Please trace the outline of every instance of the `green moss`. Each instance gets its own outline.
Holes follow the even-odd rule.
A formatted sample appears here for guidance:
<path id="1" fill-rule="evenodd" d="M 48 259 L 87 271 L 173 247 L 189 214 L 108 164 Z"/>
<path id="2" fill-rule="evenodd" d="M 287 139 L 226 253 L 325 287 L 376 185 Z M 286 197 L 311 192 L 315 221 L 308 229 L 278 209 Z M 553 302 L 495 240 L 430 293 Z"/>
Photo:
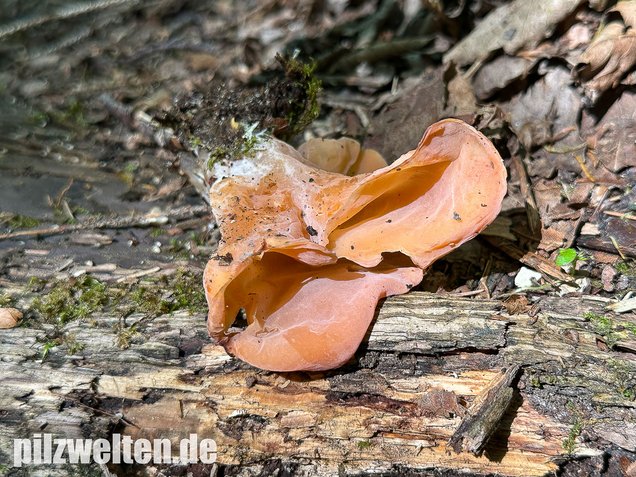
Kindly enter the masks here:
<path id="1" fill-rule="evenodd" d="M 116 345 L 122 349 L 126 349 L 130 347 L 131 340 L 138 334 L 136 324 L 129 327 L 126 327 L 122 324 L 118 324 L 115 329 L 116 333 Z"/>
<path id="2" fill-rule="evenodd" d="M 41 352 L 41 359 L 44 360 L 47 358 L 51 350 L 59 346 L 60 344 L 60 340 L 59 338 L 55 338 L 44 343 Z"/>
<path id="3" fill-rule="evenodd" d="M 201 138 L 197 136 L 191 136 L 189 139 L 189 145 L 190 149 L 196 149 L 200 147 L 205 147 L 205 146 Z"/>
<path id="4" fill-rule="evenodd" d="M 583 423 L 579 416 L 575 416 L 574 421 L 566 439 L 562 443 L 564 449 L 566 453 L 571 454 L 575 450 L 576 440 L 582 432 L 583 427 Z"/>
<path id="5" fill-rule="evenodd" d="M 85 124 L 85 119 L 84 112 L 85 114 L 84 105 L 80 102 L 76 100 L 70 104 L 65 112 L 66 117 L 71 120 L 81 125 Z"/>
<path id="6" fill-rule="evenodd" d="M 28 229 L 36 227 L 40 224 L 39 220 L 35 218 L 27 216 L 17 214 L 12 216 L 9 218 L 4 220 L 4 222 L 9 228 L 14 229 Z"/>
<path id="7" fill-rule="evenodd" d="M 613 359 L 607 360 L 607 367 L 612 376 L 612 382 L 616 384 L 616 392 L 624 398 L 631 401 L 636 400 L 636 382 L 634 378 L 635 374 L 633 368 L 628 365 L 624 362 Z"/>
<path id="8" fill-rule="evenodd" d="M 73 206 L 72 209 L 73 214 L 77 216 L 78 215 L 89 215 L 90 213 L 91 212 L 87 209 L 81 206 Z"/>
<path id="9" fill-rule="evenodd" d="M 316 62 L 306 63 L 299 60 L 295 57 L 283 57 L 279 55 L 277 58 L 283 67 L 287 78 L 294 82 L 294 84 L 302 89 L 304 93 L 304 100 L 292 104 L 292 109 L 287 118 L 289 126 L 289 131 L 288 136 L 291 137 L 300 133 L 315 119 L 317 118 L 320 112 L 320 106 L 318 100 L 319 94 L 322 88 L 321 81 L 315 76 Z"/>
<path id="10" fill-rule="evenodd" d="M 179 270 L 174 276 L 159 283 L 148 283 L 138 286 L 130 293 L 129 297 L 133 303 L 133 311 L 153 316 L 157 316 L 185 309 L 192 313 L 205 310 L 206 302 L 202 284 L 202 275 L 183 270 Z"/>
<path id="11" fill-rule="evenodd" d="M 42 290 L 45 286 L 46 285 L 46 281 L 41 278 L 33 276 L 34 277 L 30 277 L 27 284 L 30 291 L 34 292 L 38 292 Z"/>
<path id="12" fill-rule="evenodd" d="M 171 306 L 170 302 L 162 298 L 162 293 L 159 293 L 157 289 L 152 289 L 146 286 L 139 285 L 130 293 L 129 297 L 133 304 L 133 308 L 132 311 L 142 313 L 154 317 L 167 313 L 171 311 Z"/>
<path id="13" fill-rule="evenodd" d="M 371 443 L 371 442 L 367 440 L 362 440 L 364 441 L 358 441 L 357 444 L 359 450 L 364 450 L 370 448 L 372 444 Z"/>
<path id="14" fill-rule="evenodd" d="M 134 184 L 136 175 L 135 173 L 138 169 L 140 165 L 138 160 L 133 160 L 126 162 L 123 168 L 118 174 L 119 177 L 126 185 L 131 186 Z"/>
<path id="15" fill-rule="evenodd" d="M 176 238 L 171 238 L 169 241 L 168 250 L 174 257 L 182 259 L 187 260 L 191 258 L 191 253 L 189 248 L 187 242 L 183 242 Z"/>
<path id="16" fill-rule="evenodd" d="M 153 238 L 157 238 L 162 235 L 163 235 L 164 232 L 163 229 L 159 228 L 154 228 L 150 231 L 149 235 Z"/>
<path id="17" fill-rule="evenodd" d="M 49 115 L 44 112 L 40 111 L 35 111 L 28 117 L 29 123 L 42 127 L 46 126 L 50 121 Z"/>
<path id="18" fill-rule="evenodd" d="M 616 263 L 615 268 L 616 270 L 623 275 L 631 277 L 636 277 L 636 261 L 628 259 Z"/>
<path id="19" fill-rule="evenodd" d="M 13 300 L 12 297 L 6 294 L 0 294 L 0 307 L 5 307 L 9 306 L 13 304 Z"/>
<path id="20" fill-rule="evenodd" d="M 58 323 L 62 325 L 76 319 L 82 319 L 103 308 L 108 303 L 108 296 L 106 292 L 106 286 L 98 280 L 87 275 L 74 279 L 56 282 L 47 294 L 40 298 L 36 298 L 32 304 L 32 308 L 42 316 L 48 322 Z"/>
<path id="21" fill-rule="evenodd" d="M 588 312 L 583 315 L 590 323 L 592 325 L 594 332 L 602 336 L 610 348 L 614 347 L 618 341 L 631 338 L 636 335 L 636 324 L 620 319 L 614 320 L 608 316 L 590 312 Z"/>
<path id="22" fill-rule="evenodd" d="M 63 200 L 57 206 L 56 204 L 52 205 L 53 213 L 55 222 L 61 224 L 75 224 L 78 222 L 74 215 L 76 207 L 70 205 L 67 201 Z"/>
<path id="23" fill-rule="evenodd" d="M 109 286 L 92 277 L 86 275 L 78 278 L 55 282 L 49 287 L 40 289 L 43 296 L 36 298 L 30 306 L 43 320 L 54 325 L 52 332 L 47 335 L 46 339 L 42 344 L 41 355 L 44 360 L 54 348 L 61 347 L 69 354 L 76 354 L 85 348 L 73 333 L 66 332 L 63 326 L 73 320 L 84 319 L 97 312 L 112 308 L 118 311 L 122 318 L 136 312 L 150 318 L 180 310 L 187 310 L 191 313 L 205 311 L 206 305 L 201 273 L 196 273 L 186 270 L 180 270 L 174 275 L 138 284 Z M 138 325 L 127 327 L 121 323 L 115 327 L 117 347 L 125 348 L 129 347 L 132 339 L 139 334 Z M 42 280 L 36 279 L 32 285 L 42 287 Z M 2 294 L 2 302 L 10 302 Z M 92 326 L 98 325 L 96 320 Z"/>
<path id="24" fill-rule="evenodd" d="M 30 307 L 47 322 L 62 325 L 77 319 L 85 319 L 95 312 L 104 311 L 107 307 L 121 305 L 126 311 L 124 315 L 136 312 L 153 317 L 183 309 L 193 312 L 204 310 L 206 305 L 201 274 L 185 270 L 180 270 L 172 276 L 127 286 L 109 286 L 88 275 L 77 278 L 56 282 L 40 297 L 35 298 Z M 35 277 L 30 284 L 31 290 L 44 291 L 43 282 Z M 1 294 L 0 303 L 10 303 L 10 297 Z"/>
<path id="25" fill-rule="evenodd" d="M 555 385 L 558 383 L 558 379 L 557 376 L 553 375 L 548 375 L 543 377 L 543 382 L 550 385 Z"/>
<path id="26" fill-rule="evenodd" d="M 207 165 L 209 169 L 213 167 L 215 163 L 225 160 L 228 161 L 241 157 L 252 156 L 259 148 L 262 143 L 266 138 L 268 131 L 264 130 L 257 131 L 260 122 L 256 122 L 251 124 L 238 123 L 239 128 L 231 133 L 235 136 L 229 139 L 228 144 L 217 146 L 212 149 L 204 144 L 197 144 L 201 147 L 206 148 L 210 151 L 208 156 Z"/>
<path id="27" fill-rule="evenodd" d="M 208 156 L 207 166 L 210 170 L 214 165 L 215 163 L 222 160 L 231 158 L 231 151 L 228 147 L 222 146 L 217 146 L 210 152 Z"/>
<path id="28" fill-rule="evenodd" d="M 177 237 L 170 238 L 167 247 L 167 251 L 171 253 L 176 258 L 186 260 L 193 259 L 195 254 L 204 253 L 198 251 L 198 247 L 204 246 L 206 244 L 207 236 L 207 232 L 198 233 L 196 232 L 189 232 L 186 238 L 175 238 Z"/>
<path id="29" fill-rule="evenodd" d="M 202 283 L 202 275 L 184 271 L 179 271 L 176 276 L 174 290 L 174 309 L 186 309 L 191 313 L 204 310 L 206 306 L 206 301 Z"/>
<path id="30" fill-rule="evenodd" d="M 76 335 L 73 333 L 67 333 L 62 339 L 62 344 L 67 348 L 67 352 L 72 355 L 76 354 L 81 351 L 85 348 L 84 344 L 77 341 Z"/>
<path id="31" fill-rule="evenodd" d="M 593 326 L 596 332 L 602 335 L 606 335 L 611 333 L 613 328 L 612 320 L 606 316 L 597 314 L 592 312 L 585 312 L 584 316 Z"/>
<path id="32" fill-rule="evenodd" d="M 74 100 L 69 103 L 66 109 L 62 114 L 62 121 L 69 121 L 81 126 L 86 124 L 84 113 L 84 107 L 82 103 L 78 100 Z"/>
<path id="33" fill-rule="evenodd" d="M 241 147 L 241 154 L 244 156 L 252 156 L 256 150 L 258 150 L 260 145 L 265 138 L 267 131 L 264 130 L 258 131 L 256 129 L 260 123 L 256 122 L 250 125 L 241 124 L 243 131 Z"/>
<path id="34" fill-rule="evenodd" d="M 621 395 L 626 399 L 632 401 L 636 400 L 636 388 L 632 387 L 628 388 L 623 388 L 621 391 Z"/>

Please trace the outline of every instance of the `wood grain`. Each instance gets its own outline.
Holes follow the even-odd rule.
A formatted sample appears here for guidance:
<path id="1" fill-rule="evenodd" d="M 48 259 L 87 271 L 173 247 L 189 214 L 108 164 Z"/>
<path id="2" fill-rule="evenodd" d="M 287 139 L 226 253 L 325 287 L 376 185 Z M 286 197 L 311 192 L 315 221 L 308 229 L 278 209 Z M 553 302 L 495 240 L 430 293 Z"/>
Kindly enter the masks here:
<path id="1" fill-rule="evenodd" d="M 635 385 L 636 361 L 634 354 L 609 350 L 590 322 L 583 317 L 585 309 L 619 320 L 616 316 L 603 310 L 604 303 L 584 298 L 542 299 L 535 305 L 538 315 L 509 315 L 498 301 L 460 298 L 416 292 L 386 300 L 355 362 L 338 371 L 320 374 L 263 372 L 237 361 L 207 339 L 204 316 L 177 313 L 146 321 L 134 315 L 127 319 L 127 327 L 137 322 L 139 333 L 133 337 L 130 348 L 123 350 L 116 346 L 116 319 L 102 315 L 89 322 L 72 322 L 65 327 L 85 349 L 72 356 L 62 347 L 53 349 L 43 363 L 40 358 L 47 329 L 17 328 L 0 332 L 2 387 L 0 391 L 0 457 L 8 461 L 13 437 L 26 437 L 42 430 L 71 437 L 106 437 L 115 430 L 137 437 L 166 437 L 176 442 L 192 432 L 217 440 L 219 464 L 257 466 L 272 459 L 294 463 L 297 475 L 347 475 L 396 469 L 459 469 L 471 475 L 537 476 L 553 473 L 567 454 L 562 443 L 570 436 L 575 420 L 582 421 L 586 442 L 574 435 L 575 455 L 597 455 L 609 449 L 636 452 L 636 426 L 636 403 L 628 392 Z M 504 411 L 491 412 L 487 432 L 478 436 L 461 424 L 475 422 L 474 416 L 489 410 L 497 396 L 504 396 Z M 67 475 L 61 470 L 36 468 L 34 475 Z M 457 453 L 447 441 L 453 437 L 471 445 L 454 447 L 468 451 Z M 517 381 L 502 373 L 505 368 L 519 370 Z M 635 322 L 633 316 L 622 315 L 621 320 Z M 508 389 L 503 394 L 492 389 Z"/>

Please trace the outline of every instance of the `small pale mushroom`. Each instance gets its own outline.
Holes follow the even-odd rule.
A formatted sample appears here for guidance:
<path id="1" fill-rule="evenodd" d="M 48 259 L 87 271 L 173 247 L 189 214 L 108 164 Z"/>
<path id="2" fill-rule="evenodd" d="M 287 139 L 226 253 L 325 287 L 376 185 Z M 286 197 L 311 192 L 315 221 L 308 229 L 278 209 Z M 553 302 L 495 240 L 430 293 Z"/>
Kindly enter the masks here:
<path id="1" fill-rule="evenodd" d="M 352 357 L 372 322 L 379 299 L 406 292 L 421 281 L 425 269 L 438 259 L 483 230 L 498 215 L 506 188 L 506 170 L 496 149 L 482 134 L 459 120 L 445 120 L 430 126 L 417 148 L 384 168 L 372 151 L 368 163 L 356 141 L 346 140 L 310 144 L 300 148 L 302 154 L 283 142 L 270 138 L 252 157 L 245 157 L 215 171 L 218 180 L 210 189 L 210 201 L 223 238 L 216 254 L 209 262 L 204 273 L 204 285 L 209 306 L 208 327 L 211 336 L 226 347 L 228 352 L 257 367 L 273 371 L 324 370 L 339 367 Z M 231 327 L 242 309 L 249 325 L 243 330 Z M 342 175 L 362 169 L 372 171 L 352 176 Z M 317 169 L 314 163 L 332 171 Z"/>
<path id="2" fill-rule="evenodd" d="M 0 308 L 0 329 L 7 329 L 14 328 L 19 322 L 22 319 L 23 315 L 20 311 L 15 308 Z"/>
<path id="3" fill-rule="evenodd" d="M 351 138 L 344 137 L 339 139 L 311 139 L 300 146 L 298 150 L 306 163 L 322 170 L 351 176 L 374 171 L 388 165 L 383 157 L 376 151 L 372 149 L 361 148 L 359 143 Z"/>

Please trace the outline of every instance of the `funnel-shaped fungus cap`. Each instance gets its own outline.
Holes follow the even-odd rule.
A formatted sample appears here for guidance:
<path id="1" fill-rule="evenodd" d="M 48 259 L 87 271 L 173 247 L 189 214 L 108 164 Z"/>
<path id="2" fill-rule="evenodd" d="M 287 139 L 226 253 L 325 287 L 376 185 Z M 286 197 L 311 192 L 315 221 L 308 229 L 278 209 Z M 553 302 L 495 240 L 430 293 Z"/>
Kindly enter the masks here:
<path id="1" fill-rule="evenodd" d="M 236 356 L 260 368 L 277 371 L 333 369 L 345 363 L 355 353 L 373 318 L 378 299 L 406 292 L 422 280 L 423 272 L 432 262 L 479 233 L 498 215 L 506 188 L 506 172 L 498 152 L 483 135 L 459 120 L 445 120 L 430 126 L 418 147 L 387 166 L 375 151 L 362 150 L 354 140 L 314 140 L 301 147 L 302 154 L 278 140 L 270 140 L 253 157 L 244 158 L 216 171 L 219 179 L 210 190 L 211 204 L 223 237 L 217 253 L 207 265 L 203 281 L 209 306 L 208 332 Z M 249 325 L 243 330 L 230 328 L 242 309 Z M 354 173 L 363 170 L 368 172 L 350 177 L 337 172 Z M 330 171 L 314 168 L 314 163 Z"/>

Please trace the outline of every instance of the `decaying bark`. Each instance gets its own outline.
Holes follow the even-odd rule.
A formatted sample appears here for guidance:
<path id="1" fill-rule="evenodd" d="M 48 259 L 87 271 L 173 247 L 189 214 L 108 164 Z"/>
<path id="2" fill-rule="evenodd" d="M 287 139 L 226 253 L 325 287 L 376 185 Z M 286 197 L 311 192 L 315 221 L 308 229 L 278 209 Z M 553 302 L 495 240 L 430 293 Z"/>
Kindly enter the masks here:
<path id="1" fill-rule="evenodd" d="M 334 372 L 317 374 L 280 374 L 260 371 L 230 357 L 208 340 L 203 316 L 178 313 L 139 323 L 128 350 L 116 346 L 116 320 L 107 316 L 68 324 L 65 329 L 85 348 L 74 356 L 57 347 L 42 363 L 41 350 L 47 332 L 21 327 L 0 332 L 1 414 L 0 445 L 2 461 L 11 461 L 12 438 L 47 432 L 74 437 L 105 437 L 115 431 L 135 437 L 180 439 L 192 433 L 215 439 L 218 445 L 218 465 L 204 469 L 208 476 L 221 466 L 241 464 L 258 475 L 271 475 L 273 467 L 283 467 L 296 475 L 352 475 L 436 469 L 437 475 L 473 475 L 538 476 L 556 472 L 562 462 L 592 463 L 609 475 L 622 475 L 636 459 L 636 403 L 634 396 L 636 365 L 633 343 L 614 339 L 612 351 L 583 312 L 593 312 L 616 319 L 596 297 L 541 299 L 529 313 L 509 315 L 498 301 L 447 297 L 418 292 L 386 300 L 355 363 Z M 52 475 L 50 468 L 31 468 L 31 474 Z M 129 469 L 111 467 L 111 472 L 128 476 Z M 68 469 L 57 469 L 58 475 L 68 475 Z M 129 327 L 136 321 L 134 315 L 126 320 Z M 635 322 L 633 316 L 619 319 Z"/>

